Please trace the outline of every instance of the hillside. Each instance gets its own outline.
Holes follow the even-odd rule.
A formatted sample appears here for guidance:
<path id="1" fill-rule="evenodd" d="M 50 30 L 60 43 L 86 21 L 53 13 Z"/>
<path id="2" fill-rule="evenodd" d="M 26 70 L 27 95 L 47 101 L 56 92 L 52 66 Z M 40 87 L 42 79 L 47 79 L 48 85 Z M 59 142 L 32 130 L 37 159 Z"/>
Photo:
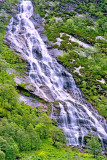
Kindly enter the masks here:
<path id="1" fill-rule="evenodd" d="M 47 98 L 36 90 L 36 93 L 32 82 L 29 81 L 28 76 L 30 68 L 29 63 L 26 58 L 13 47 L 6 32 L 7 27 L 7 33 L 9 29 L 7 26 L 11 17 L 13 17 L 17 14 L 18 2 L 17 0 L 8 0 L 10 1 L 1 0 L 0 3 L 0 149 L 0 160 L 12 160 L 16 159 L 29 160 L 69 160 L 79 159 L 83 160 L 106 159 L 101 154 L 97 157 L 95 153 L 94 159 L 92 154 L 89 154 L 89 149 L 87 152 L 87 147 L 72 147 L 65 145 L 66 139 L 62 129 L 59 129 L 57 123 L 51 119 L 54 115 L 51 117 L 53 105 L 55 109 L 54 111 L 56 116 L 58 117 L 59 111 L 59 103 L 53 99 L 50 90 L 43 88 L 44 93 L 47 93 Z M 39 1 L 33 0 L 34 10 L 35 11 L 32 20 L 35 25 L 49 52 L 49 54 L 56 58 L 58 62 L 66 68 L 73 76 L 77 85 L 82 90 L 82 96 L 86 102 L 89 101 L 89 106 L 93 105 L 93 112 L 95 107 L 102 116 L 103 116 L 102 121 L 106 122 L 107 113 L 107 99 L 106 94 L 107 84 L 106 86 L 107 78 L 107 34 L 106 1 L 76 1 L 72 0 L 62 1 L 49 1 L 41 0 Z M 101 145 L 97 138 L 95 144 L 99 145 L 99 153 L 101 153 Z M 71 92 L 69 87 L 66 86 L 67 93 Z M 86 139 L 90 139 L 91 135 L 87 135 Z M 25 41 L 20 38 L 20 43 Z M 63 76 L 69 76 L 66 74 L 63 72 Z M 107 139 L 104 139 L 105 146 Z M 104 125 L 106 129 L 106 123 Z"/>
<path id="2" fill-rule="evenodd" d="M 93 103 L 93 104 L 104 117 L 107 118 L 107 101 L 106 96 L 107 84 L 106 86 L 107 79 L 106 74 L 107 76 L 107 56 L 106 58 L 107 52 L 107 30 L 106 23 L 107 25 L 106 6 L 106 1 L 73 1 L 68 0 L 66 1 L 53 1 L 55 2 L 47 1 L 41 1 L 40 4 L 34 1 L 35 7 L 36 5 L 35 11 L 39 12 L 41 16 L 45 17 L 45 25 L 46 33 L 50 41 L 57 42 L 53 43 L 53 47 L 57 48 L 64 51 L 63 55 L 57 59 L 62 62 L 73 75 L 78 85 L 85 94 L 89 101 Z M 78 39 L 86 44 L 89 44 L 89 46 L 84 45 L 77 41 Z M 69 39 L 69 35 L 73 36 Z M 73 39 L 72 37 L 76 38 L 76 40 Z M 78 69 L 79 71 L 81 73 L 78 73 Z"/>

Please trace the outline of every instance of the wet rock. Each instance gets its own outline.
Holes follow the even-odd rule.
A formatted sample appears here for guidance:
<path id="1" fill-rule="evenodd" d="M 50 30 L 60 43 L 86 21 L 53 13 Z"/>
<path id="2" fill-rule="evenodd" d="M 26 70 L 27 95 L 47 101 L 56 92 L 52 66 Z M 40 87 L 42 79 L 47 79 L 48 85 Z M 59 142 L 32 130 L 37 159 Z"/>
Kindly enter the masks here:
<path id="1" fill-rule="evenodd" d="M 12 32 L 13 34 L 16 30 L 16 28 L 14 27 L 12 27 Z"/>
<path id="2" fill-rule="evenodd" d="M 50 49 L 48 50 L 52 49 L 52 46 L 47 43 L 46 44 L 47 49 Z"/>
<path id="3" fill-rule="evenodd" d="M 33 17 L 30 18 L 32 22 L 34 25 L 34 26 L 37 30 L 40 35 L 40 36 L 44 42 L 45 43 L 49 42 L 48 41 L 48 37 L 42 33 L 45 31 L 43 24 L 43 21 L 40 15 L 38 14 L 34 14 Z"/>
<path id="4" fill-rule="evenodd" d="M 64 90 L 65 89 L 69 89 L 72 88 L 72 83 L 69 81 L 65 81 L 63 85 Z"/>
<path id="5" fill-rule="evenodd" d="M 97 128 L 93 126 L 92 127 L 91 129 L 96 132 L 97 130 Z"/>
<path id="6" fill-rule="evenodd" d="M 54 100 L 52 93 L 48 87 L 44 85 L 41 85 L 40 89 L 42 89 L 46 96 L 47 97 L 49 97 L 47 98 L 53 102 Z"/>
<path id="7" fill-rule="evenodd" d="M 30 18 L 32 22 L 33 23 L 35 28 L 38 28 L 39 25 L 32 17 Z"/>
<path id="8" fill-rule="evenodd" d="M 40 64 L 42 71 L 46 76 L 50 77 L 50 71 L 49 67 L 45 64 L 40 62 L 39 64 Z"/>
<path id="9" fill-rule="evenodd" d="M 38 14 L 34 14 L 33 17 L 34 21 L 35 21 L 39 24 L 43 23 L 42 22 L 42 17 Z"/>
<path id="10" fill-rule="evenodd" d="M 26 66 L 28 73 L 30 71 L 31 67 L 29 62 L 26 62 Z"/>
<path id="11" fill-rule="evenodd" d="M 29 34 L 28 38 L 29 36 L 30 38 L 30 41 L 34 44 L 39 44 L 39 41 L 35 38 L 37 37 L 31 36 L 31 38 Z"/>
<path id="12" fill-rule="evenodd" d="M 33 57 L 36 59 L 36 58 L 40 60 L 42 59 L 42 54 L 40 49 L 36 47 L 33 47 L 32 50 Z"/>
<path id="13" fill-rule="evenodd" d="M 37 29 L 38 33 L 40 34 L 44 32 L 45 30 L 43 26 L 41 24 Z"/>
<path id="14" fill-rule="evenodd" d="M 103 139 L 104 147 L 107 148 L 107 137 L 106 135 Z"/>
<path id="15" fill-rule="evenodd" d="M 40 36 L 44 42 L 44 43 L 48 42 L 48 37 L 46 35 L 42 34 L 40 34 Z"/>
<path id="16" fill-rule="evenodd" d="M 40 78 L 37 74 L 37 73 L 32 74 L 34 73 L 30 74 L 31 79 L 33 79 L 36 84 L 42 85 L 42 82 Z"/>
<path id="17" fill-rule="evenodd" d="M 37 67 L 35 63 L 33 61 L 32 65 L 34 70 L 37 70 Z"/>

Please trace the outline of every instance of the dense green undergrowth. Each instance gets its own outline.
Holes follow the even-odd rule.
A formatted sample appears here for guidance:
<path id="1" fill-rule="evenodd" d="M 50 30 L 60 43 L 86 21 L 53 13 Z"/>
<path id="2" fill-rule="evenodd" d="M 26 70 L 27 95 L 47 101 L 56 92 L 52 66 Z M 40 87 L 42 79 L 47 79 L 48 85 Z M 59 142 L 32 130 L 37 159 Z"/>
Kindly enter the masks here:
<path id="1" fill-rule="evenodd" d="M 93 158 L 93 157 L 90 153 L 90 155 L 86 153 L 80 153 L 78 149 L 74 148 L 71 149 L 70 147 L 66 146 L 64 146 L 60 148 L 57 148 L 53 146 L 52 147 L 52 143 L 50 139 L 49 141 L 43 140 L 41 144 L 41 149 L 35 152 L 26 152 L 28 153 L 24 152 L 26 153 L 23 152 L 20 156 L 26 156 L 26 158 L 22 158 L 22 160 L 27 160 L 27 159 L 31 160 L 29 159 L 34 160 L 77 160 L 75 159 L 86 160 L 84 159 L 89 160 L 94 160 L 97 158 Z M 99 157 L 99 160 L 102 158 L 102 160 L 103 160 L 103 157 Z"/>
<path id="2" fill-rule="evenodd" d="M 63 25 L 62 26 L 60 25 L 55 28 L 55 31 L 58 29 L 65 31 L 68 33 L 79 36 L 78 37 L 78 38 L 80 37 L 85 38 L 85 41 L 93 42 L 94 44 L 95 36 L 97 35 L 101 35 L 107 37 L 107 28 L 106 9 L 106 0 L 102 1 L 96 1 L 86 0 L 81 1 L 67 0 L 66 1 L 60 0 L 58 3 L 56 0 L 53 2 L 45 0 L 38 0 L 40 1 L 33 0 L 33 1 L 35 5 L 35 11 L 40 13 L 40 15 L 48 19 L 52 17 L 61 17 L 63 21 Z M 71 12 L 67 10 L 66 6 L 73 6 L 75 5 Z M 70 26 L 71 27 L 67 26 L 67 19 L 71 19 L 72 21 L 70 25 Z M 52 34 L 51 38 L 49 35 L 50 41 L 52 37 L 54 38 L 57 33 L 57 32 L 54 33 L 54 35 L 51 33 Z M 49 26 L 45 28 L 49 29 Z M 50 29 L 52 28 L 53 29 L 51 25 L 50 28 Z M 80 14 L 79 16 L 77 15 Z M 81 9 L 81 13 L 80 11 Z M 85 15 L 85 19 L 84 17 Z M 95 21 L 96 19 L 96 23 Z"/>

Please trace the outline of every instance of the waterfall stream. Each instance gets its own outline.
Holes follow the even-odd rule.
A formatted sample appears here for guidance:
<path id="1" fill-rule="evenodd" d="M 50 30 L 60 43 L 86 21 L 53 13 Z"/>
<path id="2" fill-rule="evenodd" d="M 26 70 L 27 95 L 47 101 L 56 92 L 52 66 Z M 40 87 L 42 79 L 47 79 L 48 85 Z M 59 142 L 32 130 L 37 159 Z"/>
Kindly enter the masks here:
<path id="1" fill-rule="evenodd" d="M 76 85 L 74 80 L 71 74 L 65 70 L 65 68 L 57 62 L 57 60 L 53 58 L 49 55 L 46 47 L 43 41 L 34 26 L 31 20 L 31 16 L 33 15 L 33 6 L 31 1 L 20 1 L 19 12 L 15 17 L 12 17 L 7 27 L 6 39 L 9 43 L 10 47 L 19 53 L 27 60 L 30 65 L 29 76 L 33 84 L 38 92 L 47 100 L 51 99 L 55 101 L 59 102 L 59 115 L 55 118 L 54 108 L 52 104 L 52 112 L 51 117 L 56 120 L 59 127 L 63 129 L 64 133 L 67 133 L 68 145 L 84 145 L 84 136 L 85 136 L 91 133 L 93 134 L 97 134 L 104 145 L 104 141 L 107 137 L 106 124 L 106 120 L 101 116 L 100 116 L 96 110 L 94 110 L 90 103 L 89 103 L 84 99 L 80 90 Z"/>

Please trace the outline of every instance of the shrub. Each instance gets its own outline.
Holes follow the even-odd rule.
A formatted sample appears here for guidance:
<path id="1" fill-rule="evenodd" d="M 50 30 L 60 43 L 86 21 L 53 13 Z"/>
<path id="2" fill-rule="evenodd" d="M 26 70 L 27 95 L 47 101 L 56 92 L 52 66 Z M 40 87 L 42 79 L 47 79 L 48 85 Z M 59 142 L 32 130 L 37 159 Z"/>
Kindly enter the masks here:
<path id="1" fill-rule="evenodd" d="M 65 135 L 63 134 L 62 130 L 58 128 L 55 126 L 54 126 L 50 129 L 49 134 L 50 132 L 50 136 L 52 140 L 54 146 L 56 146 L 56 142 L 58 142 L 65 143 L 66 141 Z"/>
<path id="2" fill-rule="evenodd" d="M 95 134 L 95 136 L 91 136 L 91 138 L 87 140 L 87 146 L 89 146 L 89 148 L 88 152 L 93 154 L 95 158 L 96 157 L 100 154 L 101 154 L 101 149 L 102 151 L 101 147 L 101 143 L 100 143 L 98 138 Z"/>
<path id="3" fill-rule="evenodd" d="M 4 152 L 0 150 L 0 160 L 5 160 L 5 153 Z"/>

